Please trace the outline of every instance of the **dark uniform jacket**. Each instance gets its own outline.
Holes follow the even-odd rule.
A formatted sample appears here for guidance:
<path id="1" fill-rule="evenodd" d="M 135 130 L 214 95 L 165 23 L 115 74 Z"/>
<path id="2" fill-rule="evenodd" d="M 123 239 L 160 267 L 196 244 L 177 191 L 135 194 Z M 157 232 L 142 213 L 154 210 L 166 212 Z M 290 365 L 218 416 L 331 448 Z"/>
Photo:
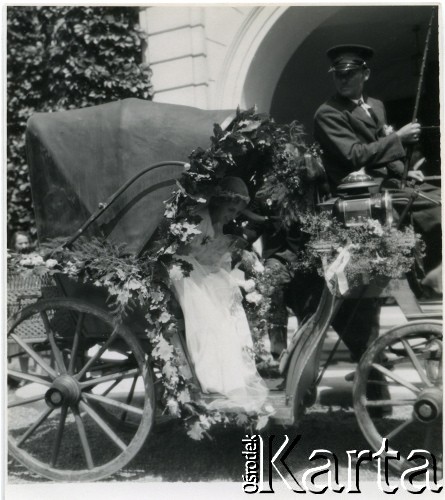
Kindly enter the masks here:
<path id="1" fill-rule="evenodd" d="M 398 178 L 402 177 L 404 166 L 401 160 L 407 155 L 400 140 L 396 133 L 385 134 L 386 115 L 383 103 L 376 99 L 368 98 L 364 101 L 370 106 L 376 119 L 368 115 L 365 110 L 349 99 L 336 95 L 320 106 L 315 115 L 314 134 L 323 151 L 323 163 L 332 189 L 335 189 L 342 179 L 350 173 L 365 167 L 366 173 L 380 181 L 388 176 Z"/>
<path id="2" fill-rule="evenodd" d="M 323 163 L 331 188 L 335 193 L 335 189 L 348 174 L 365 167 L 365 172 L 381 183 L 381 187 L 409 195 L 412 189 L 407 187 L 400 191 L 400 184 L 404 169 L 403 159 L 407 156 L 403 146 L 396 133 L 385 134 L 386 120 L 386 112 L 382 102 L 372 98 L 365 98 L 365 102 L 372 108 L 371 113 L 374 117 L 368 115 L 364 109 L 349 99 L 336 95 L 319 107 L 314 118 L 314 135 L 323 150 Z M 441 223 L 441 208 L 422 198 L 417 198 L 412 207 L 414 225 L 425 237 L 425 233 L 439 230 Z M 440 189 L 427 183 L 422 183 L 419 189 L 433 200 L 440 201 Z M 405 202 L 399 207 L 402 211 Z"/>

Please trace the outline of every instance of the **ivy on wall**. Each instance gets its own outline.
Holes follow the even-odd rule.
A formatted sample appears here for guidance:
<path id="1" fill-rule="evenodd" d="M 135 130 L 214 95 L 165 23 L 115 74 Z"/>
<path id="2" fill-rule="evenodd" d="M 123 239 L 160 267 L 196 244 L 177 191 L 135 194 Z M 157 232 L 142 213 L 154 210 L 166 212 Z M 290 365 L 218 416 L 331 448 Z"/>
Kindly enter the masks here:
<path id="1" fill-rule="evenodd" d="M 25 149 L 25 133 L 27 120 L 33 113 L 85 107 L 131 97 L 150 100 L 152 93 L 150 68 L 141 62 L 146 35 L 138 25 L 138 7 L 7 7 L 7 157 L 8 235 L 20 229 L 35 234 L 35 226 Z"/>

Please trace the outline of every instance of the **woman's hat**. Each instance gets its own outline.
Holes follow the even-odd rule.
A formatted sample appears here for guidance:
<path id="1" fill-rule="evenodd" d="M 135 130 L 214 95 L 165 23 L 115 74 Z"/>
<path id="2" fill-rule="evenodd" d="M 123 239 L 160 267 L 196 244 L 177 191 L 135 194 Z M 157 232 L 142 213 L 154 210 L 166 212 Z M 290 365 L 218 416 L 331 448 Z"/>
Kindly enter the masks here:
<path id="1" fill-rule="evenodd" d="M 328 72 L 341 72 L 359 69 L 367 69 L 367 61 L 374 55 L 374 50 L 370 47 L 364 45 L 350 44 L 332 46 L 327 52 L 327 56 L 331 61 L 331 66 Z"/>
<path id="2" fill-rule="evenodd" d="M 238 177 L 232 176 L 227 176 L 222 179 L 220 183 L 216 188 L 212 196 L 213 197 L 217 197 L 237 199 L 241 200 L 248 204 L 250 200 L 248 189 L 246 185 L 242 179 Z"/>

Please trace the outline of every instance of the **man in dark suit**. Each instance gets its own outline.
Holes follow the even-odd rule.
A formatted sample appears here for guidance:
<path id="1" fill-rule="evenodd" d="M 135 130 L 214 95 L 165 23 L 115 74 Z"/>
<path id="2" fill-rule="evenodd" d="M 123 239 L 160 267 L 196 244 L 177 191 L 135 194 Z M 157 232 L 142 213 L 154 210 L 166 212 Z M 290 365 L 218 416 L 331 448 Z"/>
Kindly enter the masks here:
<path id="1" fill-rule="evenodd" d="M 404 170 L 404 161 L 407 155 L 406 146 L 417 144 L 422 129 L 418 123 L 408 123 L 396 132 L 386 125 L 386 115 L 384 106 L 381 101 L 366 96 L 364 92 L 365 83 L 370 78 L 370 70 L 367 63 L 373 55 L 373 50 L 369 47 L 358 45 L 339 45 L 328 50 L 327 54 L 330 60 L 336 94 L 321 105 L 315 113 L 314 124 L 314 134 L 323 151 L 323 163 L 333 192 L 349 173 L 363 169 L 377 181 L 382 189 L 391 189 L 408 195 L 412 194 L 412 187 L 402 188 L 401 183 Z M 420 159 L 418 163 L 408 170 L 407 176 L 408 181 L 421 183 L 419 190 L 421 195 L 412 205 L 414 227 L 424 238 L 427 248 L 425 263 L 425 270 L 432 273 L 424 279 L 429 283 L 433 275 L 440 278 L 437 268 L 441 263 L 441 226 L 440 189 L 423 182 L 424 174 L 416 168 L 424 159 Z M 442 288 L 440 279 L 431 287 L 441 294 Z M 402 211 L 404 205 L 396 205 L 397 210 Z"/>
<path id="2" fill-rule="evenodd" d="M 330 72 L 332 73 L 336 94 L 319 107 L 314 116 L 314 135 L 323 150 L 322 158 L 330 186 L 333 192 L 348 174 L 362 169 L 377 181 L 381 189 L 402 189 L 402 180 L 404 172 L 404 161 L 407 155 L 405 147 L 418 142 L 421 129 L 418 123 L 410 123 L 395 131 L 386 125 L 386 114 L 383 102 L 366 96 L 364 90 L 365 84 L 371 75 L 367 63 L 373 55 L 373 51 L 370 47 L 359 45 L 339 45 L 328 50 L 327 54 L 331 62 Z M 378 302 L 369 299 L 360 301 L 346 300 L 335 320 L 341 328 L 336 328 L 354 358 L 358 360 L 366 349 L 367 345 L 378 335 L 380 307 Z M 440 207 L 434 203 L 440 200 L 440 191 L 435 187 L 424 184 L 421 189 L 433 202 L 421 199 L 413 204 L 413 219 L 416 230 L 422 233 L 429 249 L 428 265 L 435 277 L 441 274 L 435 271 L 441 260 L 441 238 Z M 389 394 L 385 386 L 368 385 L 367 395 L 369 399 L 389 399 Z M 414 167 L 409 169 L 407 175 L 408 180 L 423 183 L 424 177 L 422 172 Z M 355 316 L 352 323 L 341 329 L 351 313 Z M 371 376 L 379 381 L 382 374 L 375 372 Z M 412 188 L 403 188 L 402 192 L 409 195 Z M 441 289 L 441 279 L 433 285 Z M 384 414 L 387 409 L 381 408 L 378 415 Z"/>

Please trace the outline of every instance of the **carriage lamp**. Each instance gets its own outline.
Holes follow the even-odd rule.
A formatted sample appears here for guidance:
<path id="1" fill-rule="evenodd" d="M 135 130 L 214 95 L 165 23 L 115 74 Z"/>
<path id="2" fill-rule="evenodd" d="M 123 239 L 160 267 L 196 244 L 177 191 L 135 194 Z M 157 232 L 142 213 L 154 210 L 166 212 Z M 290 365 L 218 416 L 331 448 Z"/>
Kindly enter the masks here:
<path id="1" fill-rule="evenodd" d="M 337 188 L 337 197 L 330 200 L 319 207 L 323 210 L 329 210 L 334 216 L 348 227 L 362 225 L 369 219 L 373 219 L 377 220 L 384 225 L 391 225 L 393 222 L 393 213 L 392 198 L 390 192 L 379 193 L 379 184 L 362 169 L 348 175 Z"/>
<path id="2" fill-rule="evenodd" d="M 391 225 L 393 222 L 393 213 L 392 200 L 391 195 L 388 192 L 373 194 L 360 197 L 349 196 L 345 197 L 341 197 L 337 199 L 333 207 L 333 214 L 348 227 L 360 225 L 364 223 L 369 219 L 373 219 L 377 220 L 383 225 Z"/>
<path id="3" fill-rule="evenodd" d="M 393 222 L 393 211 L 392 196 L 388 191 L 383 193 L 340 196 L 336 198 L 332 198 L 318 205 L 319 209 L 329 213 L 334 216 L 347 227 L 358 226 L 365 223 L 369 219 L 373 219 L 377 220 L 383 225 L 391 225 Z"/>

